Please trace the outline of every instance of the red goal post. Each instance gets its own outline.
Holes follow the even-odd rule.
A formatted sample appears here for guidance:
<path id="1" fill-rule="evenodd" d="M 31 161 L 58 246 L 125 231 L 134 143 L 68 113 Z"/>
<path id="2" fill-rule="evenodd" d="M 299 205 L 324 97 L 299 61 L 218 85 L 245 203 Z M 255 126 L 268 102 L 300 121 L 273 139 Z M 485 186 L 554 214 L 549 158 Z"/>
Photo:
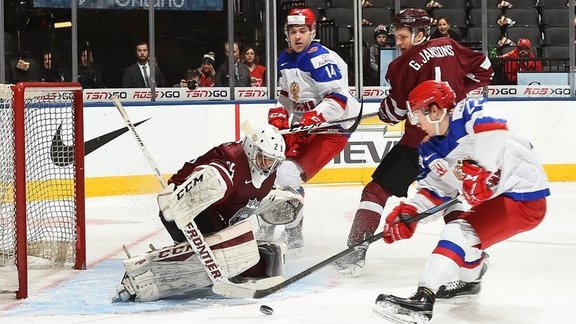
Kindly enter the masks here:
<path id="1" fill-rule="evenodd" d="M 5 292 L 15 292 L 17 298 L 27 298 L 29 269 L 66 266 L 76 269 L 86 269 L 85 228 L 83 109 L 83 95 L 80 83 L 56 82 L 27 82 L 14 85 L 0 85 L 0 175 L 0 291 Z"/>

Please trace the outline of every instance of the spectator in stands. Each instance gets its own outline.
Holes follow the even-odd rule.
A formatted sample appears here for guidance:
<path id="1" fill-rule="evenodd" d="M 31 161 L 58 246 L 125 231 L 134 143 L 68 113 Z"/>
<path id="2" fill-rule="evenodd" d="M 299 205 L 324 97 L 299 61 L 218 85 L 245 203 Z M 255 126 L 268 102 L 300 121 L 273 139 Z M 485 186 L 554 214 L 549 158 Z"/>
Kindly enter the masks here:
<path id="1" fill-rule="evenodd" d="M 368 78 L 368 85 L 380 85 L 380 53 L 381 49 L 394 47 L 387 41 L 388 32 L 385 25 L 379 25 L 375 28 L 374 35 L 374 39 L 375 43 L 370 46 L 369 50 L 370 62 L 370 66 Z"/>
<path id="2" fill-rule="evenodd" d="M 260 59 L 256 52 L 254 47 L 248 46 L 245 51 L 243 57 L 241 61 L 247 66 L 250 72 L 251 80 L 251 87 L 261 87 L 265 86 L 265 78 L 266 68 L 262 65 L 260 65 Z"/>
<path id="3" fill-rule="evenodd" d="M 78 81 L 82 86 L 84 88 L 101 88 L 103 85 L 102 81 L 102 77 L 101 66 L 94 64 L 94 55 L 92 50 L 88 46 L 81 51 L 80 58 L 80 64 L 78 68 Z"/>
<path id="4" fill-rule="evenodd" d="M 430 38 L 448 37 L 453 39 L 457 41 L 460 41 L 461 39 L 460 35 L 452 30 L 451 29 L 451 25 L 447 17 L 441 17 L 437 19 L 437 26 L 436 30 L 432 34 Z"/>
<path id="5" fill-rule="evenodd" d="M 53 61 L 53 57 L 51 51 L 47 51 L 43 53 L 43 64 L 42 68 L 40 72 L 40 80 L 43 82 L 64 82 L 65 80 L 64 76 L 56 67 Z"/>
<path id="6" fill-rule="evenodd" d="M 542 65 L 540 61 L 531 49 L 531 43 L 529 39 L 519 38 L 515 49 L 499 57 L 504 59 L 504 72 L 508 80 L 512 84 L 517 84 L 517 72 L 529 71 L 542 72 Z"/>
<path id="7" fill-rule="evenodd" d="M 147 42 L 140 42 L 136 44 L 135 53 L 137 60 L 137 62 L 124 69 L 122 82 L 122 86 L 126 88 L 147 88 L 151 86 L 152 80 L 150 76 L 149 49 Z M 155 76 L 156 86 L 160 87 L 165 85 L 165 76 L 158 66 L 155 66 Z"/>
<path id="8" fill-rule="evenodd" d="M 184 72 L 183 77 L 178 84 L 174 85 L 176 87 L 186 87 L 191 90 L 194 90 L 198 88 L 200 83 L 200 75 L 201 75 L 198 69 L 194 69 L 190 68 L 191 69 L 188 69 Z"/>
<path id="9" fill-rule="evenodd" d="M 234 74 L 232 81 L 235 87 L 251 87 L 251 80 L 250 71 L 246 65 L 240 62 L 240 48 L 238 42 L 235 41 L 233 45 Z M 229 87 L 229 82 L 228 59 L 217 68 L 216 79 L 216 86 L 221 87 Z M 230 50 L 228 42 L 227 41 L 225 44 L 225 53 L 228 58 Z"/>
<path id="10" fill-rule="evenodd" d="M 208 53 L 203 55 L 201 67 L 198 69 L 200 73 L 200 77 L 199 86 L 202 87 L 212 87 L 215 85 L 216 77 L 216 72 L 214 66 L 215 60 L 215 56 L 213 52 Z"/>

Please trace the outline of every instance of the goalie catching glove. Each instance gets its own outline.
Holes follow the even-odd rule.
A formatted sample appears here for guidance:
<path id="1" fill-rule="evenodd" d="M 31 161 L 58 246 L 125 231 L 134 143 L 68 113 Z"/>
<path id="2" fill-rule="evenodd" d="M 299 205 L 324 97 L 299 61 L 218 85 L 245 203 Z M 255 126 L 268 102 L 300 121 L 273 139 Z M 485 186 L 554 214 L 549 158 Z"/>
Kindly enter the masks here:
<path id="1" fill-rule="evenodd" d="M 399 240 L 411 238 L 415 231 L 417 224 L 416 222 L 408 224 L 404 222 L 418 215 L 417 209 L 414 206 L 400 202 L 386 218 L 386 221 L 383 232 L 383 238 L 385 242 L 389 244 Z"/>
<path id="2" fill-rule="evenodd" d="M 260 203 L 259 208 L 253 212 L 257 215 L 265 222 L 274 225 L 282 225 L 294 222 L 299 212 L 303 208 L 304 199 L 302 195 L 297 191 L 290 187 L 285 187 L 281 189 L 273 189 Z"/>

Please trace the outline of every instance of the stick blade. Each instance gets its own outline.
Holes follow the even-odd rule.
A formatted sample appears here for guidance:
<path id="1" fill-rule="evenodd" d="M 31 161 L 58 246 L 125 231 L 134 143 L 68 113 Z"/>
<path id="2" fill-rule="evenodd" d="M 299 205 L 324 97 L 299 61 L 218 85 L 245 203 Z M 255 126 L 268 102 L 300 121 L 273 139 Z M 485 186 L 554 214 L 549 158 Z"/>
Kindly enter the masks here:
<path id="1" fill-rule="evenodd" d="M 254 130 L 249 120 L 245 120 L 241 125 L 241 129 L 247 136 L 251 136 L 254 135 Z"/>
<path id="2" fill-rule="evenodd" d="M 215 282 L 212 287 L 213 292 L 220 295 L 231 298 L 261 298 L 270 294 L 272 288 L 276 287 L 285 281 L 284 276 L 274 276 L 272 277 L 259 279 L 241 283 L 233 283 L 228 280 L 224 280 Z"/>

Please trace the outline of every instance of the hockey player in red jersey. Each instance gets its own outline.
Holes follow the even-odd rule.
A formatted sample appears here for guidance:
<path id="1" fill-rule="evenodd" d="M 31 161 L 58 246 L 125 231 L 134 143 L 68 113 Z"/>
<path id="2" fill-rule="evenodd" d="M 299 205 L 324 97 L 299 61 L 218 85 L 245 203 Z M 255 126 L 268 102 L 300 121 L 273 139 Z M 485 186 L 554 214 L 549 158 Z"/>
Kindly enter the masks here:
<path id="1" fill-rule="evenodd" d="M 279 55 L 278 62 L 280 95 L 279 99 L 280 107 L 270 109 L 268 117 L 269 123 L 281 129 L 286 129 L 293 125 L 310 125 L 358 116 L 360 104 L 349 92 L 347 65 L 338 54 L 317 42 L 313 41 L 316 30 L 316 19 L 312 10 L 305 8 L 292 9 L 287 17 L 285 29 L 289 47 Z M 337 133 L 310 135 L 304 132 L 285 135 L 287 147 L 286 160 L 279 169 L 276 185 L 280 187 L 289 187 L 304 194 L 302 183 L 311 179 L 346 146 L 350 135 Z M 303 246 L 302 225 L 302 211 L 295 220 L 285 225 L 285 231 L 282 238 L 287 242 L 289 250 Z M 272 231 L 276 227 L 272 225 L 263 228 L 264 237 L 274 237 Z M 348 128 L 353 122 L 342 125 Z"/>
<path id="2" fill-rule="evenodd" d="M 438 80 L 447 81 L 454 90 L 458 101 L 464 99 L 469 91 L 489 84 L 494 73 L 489 60 L 483 53 L 474 51 L 459 44 L 451 38 L 445 37 L 429 40 L 430 28 L 430 18 L 424 10 L 408 8 L 401 11 L 394 16 L 391 30 L 402 53 L 389 64 L 386 78 L 391 86 L 389 94 L 380 104 L 379 117 L 385 123 L 395 124 L 405 120 L 407 111 L 406 102 L 410 91 L 420 83 L 426 80 Z M 372 176 L 372 181 L 365 186 L 347 241 L 348 246 L 352 246 L 373 235 L 379 224 L 387 199 L 392 196 L 406 197 L 409 185 L 415 181 L 418 174 L 418 161 L 417 148 L 426 136 L 424 132 L 409 123 L 405 123 L 405 132 L 400 140 L 382 160 Z M 364 265 L 367 245 L 336 262 L 337 269 L 345 275 L 357 276 Z"/>
<path id="3" fill-rule="evenodd" d="M 242 142 L 233 142 L 221 144 L 195 159 L 185 163 L 183 167 L 168 180 L 169 185 L 159 194 L 160 219 L 174 241 L 174 245 L 151 251 L 141 256 L 130 257 L 124 261 L 126 273 L 118 290 L 117 300 L 150 301 L 186 293 L 212 284 L 211 278 L 183 232 L 188 230 L 187 224 L 193 222 L 205 238 L 205 246 L 210 246 L 218 264 L 228 277 L 281 278 L 283 274 L 283 262 L 286 245 L 269 242 L 257 242 L 252 227 L 251 215 L 263 213 L 266 209 L 277 217 L 274 207 L 282 209 L 281 197 L 286 202 L 301 199 L 299 194 L 273 189 L 277 169 L 285 159 L 285 142 L 276 128 L 266 124 L 245 137 Z M 172 203 L 175 195 L 184 203 L 180 207 Z"/>

